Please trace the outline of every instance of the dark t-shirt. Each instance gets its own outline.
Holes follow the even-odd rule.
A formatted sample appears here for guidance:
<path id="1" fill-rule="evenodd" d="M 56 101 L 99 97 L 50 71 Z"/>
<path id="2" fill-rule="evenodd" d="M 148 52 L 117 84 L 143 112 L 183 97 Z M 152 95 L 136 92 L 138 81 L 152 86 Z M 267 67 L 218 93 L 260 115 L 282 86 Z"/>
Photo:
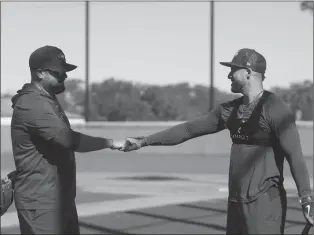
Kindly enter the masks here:
<path id="1" fill-rule="evenodd" d="M 277 144 L 272 147 L 243 144 L 232 144 L 230 157 L 229 180 L 229 201 L 235 201 L 246 202 L 254 200 L 263 192 L 273 185 L 281 185 L 283 182 L 283 165 L 285 156 L 290 165 L 291 171 L 298 189 L 299 195 L 309 195 L 311 192 L 308 172 L 302 154 L 299 136 L 292 112 L 286 104 L 272 92 L 263 106 L 259 121 L 260 128 L 266 132 L 270 132 Z M 147 141 L 148 145 L 175 145 L 194 138 L 208 134 L 212 134 L 226 129 L 226 123 L 232 111 L 236 106 L 238 99 L 219 105 L 207 115 L 195 120 L 186 122 L 160 132 L 151 135 L 147 137 Z M 240 105 L 237 114 L 237 118 L 248 119 L 259 100 L 248 106 Z"/>
<path id="2" fill-rule="evenodd" d="M 74 151 L 55 144 L 51 140 L 62 132 L 68 131 L 71 127 L 69 122 L 56 97 L 51 96 L 39 87 L 32 84 L 26 84 L 12 100 L 14 108 L 11 125 L 11 134 L 14 159 L 17 171 L 17 177 L 15 187 L 15 203 L 17 209 L 58 209 L 64 203 L 70 203 L 74 201 L 76 193 L 76 179 L 75 158 Z"/>

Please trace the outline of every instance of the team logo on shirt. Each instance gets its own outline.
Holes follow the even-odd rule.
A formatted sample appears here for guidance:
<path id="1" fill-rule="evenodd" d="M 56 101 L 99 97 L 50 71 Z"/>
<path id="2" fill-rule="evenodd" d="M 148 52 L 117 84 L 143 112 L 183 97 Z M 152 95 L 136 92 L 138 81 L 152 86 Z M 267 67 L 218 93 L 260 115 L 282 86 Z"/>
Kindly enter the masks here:
<path id="1" fill-rule="evenodd" d="M 236 132 L 238 133 L 231 133 L 231 137 L 232 139 L 245 140 L 249 140 L 249 136 L 241 134 L 242 128 L 242 126 L 239 126 L 239 127 Z"/>
<path id="2" fill-rule="evenodd" d="M 231 134 L 231 138 L 233 139 L 244 140 L 248 141 L 249 140 L 249 136 L 240 134 Z"/>

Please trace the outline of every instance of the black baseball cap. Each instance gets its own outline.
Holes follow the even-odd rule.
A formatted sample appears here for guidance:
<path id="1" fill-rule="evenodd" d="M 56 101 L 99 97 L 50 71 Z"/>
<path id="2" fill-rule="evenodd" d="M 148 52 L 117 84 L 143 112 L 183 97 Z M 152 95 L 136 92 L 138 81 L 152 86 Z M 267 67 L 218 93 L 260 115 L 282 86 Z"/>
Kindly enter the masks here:
<path id="1" fill-rule="evenodd" d="M 238 50 L 236 54 L 234 56 L 231 62 L 220 62 L 220 64 L 221 64 L 228 67 L 249 68 L 254 71 L 259 73 L 264 74 L 266 70 L 266 61 L 264 57 L 264 56 L 257 52 L 253 49 L 244 48 L 239 50 Z"/>
<path id="2" fill-rule="evenodd" d="M 47 45 L 39 48 L 34 51 L 30 56 L 29 61 L 29 67 L 34 70 L 39 69 L 48 69 L 54 71 L 61 72 L 59 73 L 67 72 L 71 71 L 77 68 L 77 66 L 72 64 L 66 63 L 65 55 L 64 54 L 62 50 L 56 47 Z"/>

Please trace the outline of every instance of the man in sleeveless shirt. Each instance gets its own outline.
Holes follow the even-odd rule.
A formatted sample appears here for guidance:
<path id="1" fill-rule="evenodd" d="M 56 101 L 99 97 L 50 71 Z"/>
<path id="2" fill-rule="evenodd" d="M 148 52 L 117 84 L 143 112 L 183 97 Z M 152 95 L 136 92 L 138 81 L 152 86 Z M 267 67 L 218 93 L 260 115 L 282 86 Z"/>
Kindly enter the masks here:
<path id="1" fill-rule="evenodd" d="M 145 137 L 134 137 L 125 139 L 125 145 L 122 151 L 133 151 L 145 146 L 166 146 L 177 145 L 193 138 L 215 133 L 228 129 L 233 143 L 231 149 L 229 176 L 229 189 L 227 223 L 226 234 L 284 234 L 287 205 L 286 194 L 283 183 L 283 174 L 284 158 L 288 161 L 292 175 L 297 187 L 301 207 L 306 221 L 313 224 L 312 213 L 313 204 L 308 171 L 302 153 L 300 141 L 294 115 L 287 105 L 279 97 L 263 88 L 263 82 L 265 78 L 266 60 L 261 54 L 252 49 L 245 48 L 238 51 L 230 62 L 220 62 L 231 69 L 228 77 L 231 81 L 231 92 L 243 94 L 242 97 L 219 105 L 206 115 L 197 119 L 183 123 Z"/>

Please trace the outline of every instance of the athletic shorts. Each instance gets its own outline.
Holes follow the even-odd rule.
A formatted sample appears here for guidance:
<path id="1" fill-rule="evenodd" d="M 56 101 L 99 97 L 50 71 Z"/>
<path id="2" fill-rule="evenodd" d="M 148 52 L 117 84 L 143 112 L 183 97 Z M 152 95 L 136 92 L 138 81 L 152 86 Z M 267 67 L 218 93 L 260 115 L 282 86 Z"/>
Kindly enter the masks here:
<path id="1" fill-rule="evenodd" d="M 247 203 L 233 202 L 228 202 L 227 227 L 227 234 L 284 234 L 284 229 L 286 217 L 287 205 L 286 193 L 283 189 L 279 189 L 276 187 L 272 187 L 266 192 L 259 196 L 255 201 Z"/>

